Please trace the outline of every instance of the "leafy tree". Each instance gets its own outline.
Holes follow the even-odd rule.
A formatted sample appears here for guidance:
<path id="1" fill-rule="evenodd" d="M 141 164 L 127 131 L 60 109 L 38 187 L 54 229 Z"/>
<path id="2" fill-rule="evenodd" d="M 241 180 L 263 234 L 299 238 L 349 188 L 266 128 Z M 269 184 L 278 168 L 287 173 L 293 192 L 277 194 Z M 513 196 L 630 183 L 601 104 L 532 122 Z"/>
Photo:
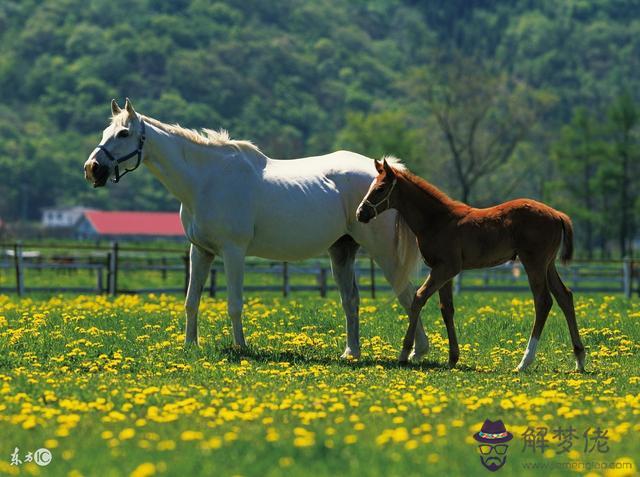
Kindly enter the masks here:
<path id="1" fill-rule="evenodd" d="M 417 131 L 408 127 L 408 118 L 406 112 L 400 111 L 384 111 L 375 113 L 366 114 L 355 112 L 348 113 L 345 126 L 339 134 L 336 141 L 336 148 L 356 151 L 374 158 L 379 158 L 388 154 L 407 160 L 411 163 L 416 163 L 415 146 Z"/>
<path id="2" fill-rule="evenodd" d="M 595 232 L 603 210 L 596 209 L 599 204 L 598 195 L 603 190 L 604 182 L 597 174 L 606 158 L 602 126 L 585 108 L 577 108 L 570 123 L 564 126 L 561 131 L 560 138 L 553 146 L 553 156 L 559 172 L 562 176 L 561 185 L 570 199 L 566 207 L 567 211 L 573 218 L 581 233 L 576 234 L 587 254 L 588 258 L 592 258 L 595 244 Z"/>
<path id="3" fill-rule="evenodd" d="M 635 222 L 632 214 L 639 196 L 638 189 L 638 175 L 640 171 L 640 152 L 639 141 L 640 109 L 629 93 L 624 93 L 615 100 L 608 112 L 609 126 L 612 142 L 609 158 L 613 166 L 612 175 L 616 182 L 618 194 L 617 208 L 619 216 L 618 221 L 618 238 L 619 248 L 622 256 L 631 256 L 633 252 L 631 247 L 635 232 Z"/>

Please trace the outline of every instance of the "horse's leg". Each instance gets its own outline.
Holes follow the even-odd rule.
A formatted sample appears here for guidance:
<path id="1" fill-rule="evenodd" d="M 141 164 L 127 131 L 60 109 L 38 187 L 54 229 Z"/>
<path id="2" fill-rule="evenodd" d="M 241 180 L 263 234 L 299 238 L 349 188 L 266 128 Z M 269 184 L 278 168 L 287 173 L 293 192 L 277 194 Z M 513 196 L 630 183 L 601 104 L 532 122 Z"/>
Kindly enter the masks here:
<path id="1" fill-rule="evenodd" d="M 534 297 L 535 313 L 536 313 L 535 320 L 528 344 L 522 359 L 516 371 L 524 371 L 534 360 L 538 343 L 547 318 L 552 305 L 552 300 L 547 282 L 546 263 L 528 261 L 521 256 L 522 262 L 528 275 L 529 284 Z"/>
<path id="2" fill-rule="evenodd" d="M 353 357 L 357 359 L 360 355 L 359 330 L 359 293 L 356 281 L 354 266 L 354 262 L 359 245 L 352 237 L 345 235 L 338 240 L 329 248 L 329 252 L 331 260 L 332 271 L 340 292 L 342 306 L 346 317 L 346 329 L 347 341 L 346 348 L 341 357 L 346 358 Z"/>
<path id="3" fill-rule="evenodd" d="M 192 244 L 190 247 L 190 271 L 188 288 L 185 303 L 186 324 L 185 333 L 185 344 L 193 343 L 197 345 L 197 318 L 202 290 L 208 274 L 214 256 L 199 248 Z"/>
<path id="4" fill-rule="evenodd" d="M 408 361 L 409 354 L 414 343 L 415 339 L 417 325 L 420 320 L 420 313 L 429 298 L 447 282 L 454 277 L 457 271 L 451 271 L 444 267 L 437 267 L 432 270 L 430 275 L 416 293 L 411 306 L 409 316 L 409 324 L 403 342 L 403 347 L 399 357 L 399 361 L 402 365 Z"/>
<path id="5" fill-rule="evenodd" d="M 579 332 L 576 319 L 572 291 L 565 286 L 560 277 L 553 262 L 552 262 L 547 270 L 547 276 L 549 287 L 559 306 L 562 310 L 567 322 L 573 346 L 574 354 L 576 358 L 576 371 L 584 372 L 585 356 L 585 349 L 580 338 Z"/>
<path id="6" fill-rule="evenodd" d="M 368 225 L 354 238 L 369 252 L 374 260 L 382 270 L 387 281 L 393 286 L 393 290 L 405 311 L 409 315 L 416 289 L 412 283 L 402 283 L 396 284 L 398 272 L 403 268 L 395 234 L 395 217 L 391 215 L 387 216 L 382 215 L 377 220 L 378 224 Z M 410 357 L 413 361 L 419 361 L 429 350 L 429 342 L 421 320 L 419 319 L 416 332 L 415 345 Z M 357 229 L 353 231 L 358 233 Z"/>
<path id="7" fill-rule="evenodd" d="M 424 329 L 422 320 L 419 317 L 416 330 L 414 346 L 409 356 L 409 359 L 415 362 L 419 362 L 429 351 L 429 343 L 428 338 Z M 398 295 L 398 299 L 409 317 L 410 314 L 411 307 L 415 295 L 416 289 L 413 285 L 409 285 L 403 292 Z"/>
<path id="8" fill-rule="evenodd" d="M 223 248 L 223 257 L 227 286 L 227 293 L 228 313 L 232 323 L 234 341 L 235 345 L 242 347 L 246 347 L 242 324 L 243 296 L 243 283 L 245 254 L 243 249 L 237 246 L 228 246 Z"/>
<path id="9" fill-rule="evenodd" d="M 440 307 L 442 316 L 446 326 L 449 344 L 449 367 L 453 368 L 459 360 L 459 347 L 456 335 L 455 327 L 453 318 L 454 318 L 453 292 L 452 287 L 452 281 L 450 280 L 442 286 L 439 290 Z"/>

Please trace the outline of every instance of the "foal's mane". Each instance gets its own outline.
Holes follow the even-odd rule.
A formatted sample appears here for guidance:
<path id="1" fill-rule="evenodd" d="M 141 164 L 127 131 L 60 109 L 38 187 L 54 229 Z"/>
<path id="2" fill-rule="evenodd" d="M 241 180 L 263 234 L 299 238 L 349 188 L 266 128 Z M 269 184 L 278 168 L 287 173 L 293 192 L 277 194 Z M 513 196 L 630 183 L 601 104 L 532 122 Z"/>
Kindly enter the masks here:
<path id="1" fill-rule="evenodd" d="M 397 164 L 391 164 L 397 176 L 398 176 L 413 184 L 435 200 L 444 204 L 456 206 L 465 204 L 450 197 L 444 192 L 439 189 L 435 186 L 424 179 L 412 173 L 401 163 L 402 167 L 398 167 Z"/>
<path id="2" fill-rule="evenodd" d="M 201 133 L 194 129 L 189 129 L 182 127 L 178 124 L 167 124 L 148 116 L 140 115 L 141 119 L 150 124 L 168 133 L 179 136 L 199 145 L 210 146 L 232 146 L 241 149 L 259 152 L 259 148 L 250 141 L 246 140 L 234 140 L 230 138 L 228 132 L 222 128 L 219 131 L 203 128 Z M 119 114 L 113 116 L 111 120 L 112 124 L 125 126 L 128 120 L 128 113 L 124 110 Z"/>

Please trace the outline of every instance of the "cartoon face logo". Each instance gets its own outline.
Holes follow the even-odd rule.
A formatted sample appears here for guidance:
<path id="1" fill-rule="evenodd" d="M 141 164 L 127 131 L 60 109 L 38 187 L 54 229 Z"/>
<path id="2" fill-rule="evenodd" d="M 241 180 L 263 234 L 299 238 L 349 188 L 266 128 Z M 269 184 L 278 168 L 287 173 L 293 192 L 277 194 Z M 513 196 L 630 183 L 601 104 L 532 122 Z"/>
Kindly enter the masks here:
<path id="1" fill-rule="evenodd" d="M 506 463 L 508 446 L 506 442 L 510 441 L 514 436 L 506 430 L 504 423 L 500 420 L 494 422 L 487 419 L 483 424 L 481 430 L 473 436 L 475 440 L 479 442 L 478 448 L 482 465 L 490 471 L 494 472 L 501 468 Z"/>

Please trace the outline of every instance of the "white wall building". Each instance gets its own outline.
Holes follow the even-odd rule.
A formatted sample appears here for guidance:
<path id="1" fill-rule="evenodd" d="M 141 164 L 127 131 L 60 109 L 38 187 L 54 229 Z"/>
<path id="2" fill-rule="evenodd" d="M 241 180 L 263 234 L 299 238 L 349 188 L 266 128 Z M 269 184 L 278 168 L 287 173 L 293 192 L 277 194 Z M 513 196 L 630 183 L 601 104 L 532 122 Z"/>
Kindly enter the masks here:
<path id="1" fill-rule="evenodd" d="M 69 227 L 73 227 L 80 219 L 83 215 L 86 208 L 77 206 L 75 207 L 55 207 L 42 209 L 42 226 L 52 228 Z"/>

